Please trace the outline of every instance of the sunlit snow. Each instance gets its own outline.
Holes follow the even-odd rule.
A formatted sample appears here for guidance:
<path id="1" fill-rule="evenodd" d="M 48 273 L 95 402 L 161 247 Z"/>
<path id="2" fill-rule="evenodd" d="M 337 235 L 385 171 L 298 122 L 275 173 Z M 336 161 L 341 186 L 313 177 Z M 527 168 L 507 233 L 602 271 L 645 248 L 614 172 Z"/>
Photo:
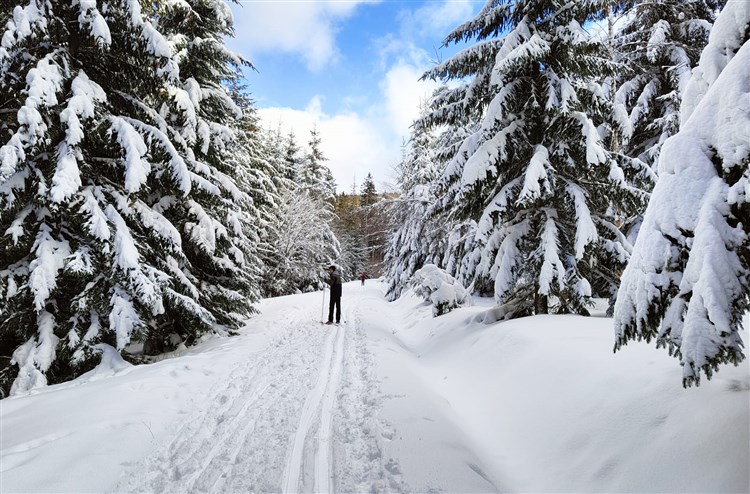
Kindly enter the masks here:
<path id="1" fill-rule="evenodd" d="M 342 325 L 325 326 L 319 320 L 322 292 L 264 300 L 238 337 L 207 339 L 192 349 L 180 349 L 151 365 L 130 366 L 110 347 L 102 347 L 102 365 L 76 380 L 0 401 L 2 492 L 310 492 L 317 491 L 460 492 L 748 492 L 750 377 L 747 361 L 739 367 L 726 367 L 698 388 L 682 389 L 680 367 L 666 353 L 646 345 L 633 345 L 613 355 L 612 320 L 603 317 L 539 316 L 485 325 L 493 301 L 475 298 L 474 304 L 433 319 L 430 307 L 409 291 L 395 303 L 385 302 L 381 283 L 369 279 L 364 287 L 357 282 L 344 285 Z"/>

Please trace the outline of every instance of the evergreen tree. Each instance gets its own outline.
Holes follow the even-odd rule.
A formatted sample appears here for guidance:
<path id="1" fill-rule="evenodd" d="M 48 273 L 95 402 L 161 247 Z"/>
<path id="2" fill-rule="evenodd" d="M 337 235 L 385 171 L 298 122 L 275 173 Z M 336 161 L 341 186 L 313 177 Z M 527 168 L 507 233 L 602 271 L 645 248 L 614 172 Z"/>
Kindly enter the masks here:
<path id="1" fill-rule="evenodd" d="M 16 347 L 10 365 L 2 369 L 2 386 L 19 392 L 74 376 L 93 366 L 93 354 L 107 344 L 122 350 L 132 341 L 165 342 L 172 333 L 189 342 L 205 331 L 230 329 L 238 324 L 238 316 L 251 310 L 251 269 L 246 263 L 247 240 L 234 226 L 243 222 L 235 206 L 242 196 L 223 161 L 232 148 L 237 109 L 220 84 L 242 62 L 223 46 L 223 36 L 231 35 L 231 13 L 221 1 L 189 1 L 166 5 L 131 2 L 105 2 L 100 10 L 93 2 L 33 2 L 16 6 L 6 24 L 0 54 L 0 89 L 7 111 L 1 114 L 4 139 L 0 151 L 0 271 L 0 330 L 4 347 Z"/>
<path id="2" fill-rule="evenodd" d="M 743 317 L 750 307 L 750 204 L 746 195 L 750 178 L 750 127 L 748 71 L 750 64 L 750 9 L 747 2 L 730 0 L 716 21 L 705 49 L 686 89 L 682 106 L 680 131 L 665 142 L 659 160 L 659 178 L 650 200 L 630 262 L 624 273 L 615 309 L 616 351 L 631 340 L 653 339 L 681 361 L 684 386 L 699 385 L 702 372 L 709 379 L 721 364 L 732 363 L 736 365 L 745 358 L 740 332 Z"/>
<path id="3" fill-rule="evenodd" d="M 165 33 L 171 45 L 175 61 L 179 64 L 180 84 L 172 90 L 171 111 L 162 104 L 158 111 L 167 115 L 166 123 L 177 130 L 174 140 L 184 139 L 183 147 L 193 183 L 192 198 L 180 208 L 165 209 L 165 216 L 179 227 L 190 268 L 201 287 L 201 305 L 211 313 L 217 324 L 231 330 L 240 324 L 240 316 L 252 313 L 251 305 L 259 296 L 255 275 L 260 268 L 255 249 L 259 238 L 253 226 L 260 213 L 255 207 L 263 205 L 239 189 L 236 182 L 244 153 L 238 152 L 246 141 L 241 128 L 252 120 L 242 120 L 243 109 L 237 106 L 222 83 L 240 78 L 239 68 L 248 63 L 226 48 L 223 37 L 233 35 L 232 14 L 224 0 L 187 0 L 179 3 L 158 4 L 154 17 L 158 29 Z M 270 197 L 267 190 L 260 194 L 252 188 L 258 182 L 263 182 L 265 173 L 261 166 L 245 167 L 256 176 L 244 176 L 244 183 L 257 199 Z M 157 351 L 168 349 L 169 332 L 162 330 Z"/>
<path id="4" fill-rule="evenodd" d="M 589 36 L 582 26 L 603 16 L 596 2 L 567 2 L 490 0 L 474 19 L 456 28 L 444 43 L 474 40 L 478 42 L 425 74 L 433 79 L 468 79 L 468 83 L 442 93 L 435 101 L 433 113 L 424 120 L 431 125 L 450 125 L 474 120 L 482 123 L 480 129 L 464 141 L 443 175 L 438 207 L 453 214 L 458 222 L 476 221 L 475 246 L 462 260 L 475 279 L 493 278 L 496 297 L 507 307 L 507 317 L 548 312 L 549 296 L 555 299 L 554 311 L 584 313 L 592 296 L 612 295 L 616 291 L 618 275 L 628 258 L 629 246 L 616 224 L 640 205 L 643 197 L 635 185 L 637 176 L 644 173 L 638 162 L 623 160 L 618 163 L 602 142 L 612 132 L 621 132 L 613 118 L 612 105 L 596 81 L 612 75 L 617 67 L 607 61 L 606 44 Z"/>
<path id="5" fill-rule="evenodd" d="M 470 254 L 480 252 L 475 247 L 476 222 L 472 220 L 456 222 L 450 210 L 438 207 L 439 179 L 449 162 L 456 154 L 462 143 L 480 127 L 468 120 L 456 119 L 436 137 L 426 124 L 432 103 L 450 91 L 448 87 L 444 86 L 436 90 L 430 104 L 422 108 L 420 118 L 413 124 L 411 137 L 402 150 L 402 160 L 397 170 L 400 196 L 391 202 L 392 229 L 385 258 L 387 283 L 387 297 L 391 300 L 398 298 L 416 270 L 427 264 L 434 264 L 444 269 L 466 287 L 470 286 L 479 294 L 493 294 L 492 280 L 485 278 L 475 278 L 475 272 L 468 267 L 477 264 L 472 262 Z"/>
<path id="6" fill-rule="evenodd" d="M 300 179 L 301 167 L 301 159 L 300 154 L 301 150 L 298 144 L 297 145 L 295 134 L 291 130 L 287 136 L 285 145 L 284 158 L 286 166 L 286 178 L 293 181 L 297 181 Z"/>
<path id="7" fill-rule="evenodd" d="M 298 158 L 299 150 L 292 132 L 285 139 L 278 130 L 263 133 L 264 150 L 262 154 L 265 162 L 270 169 L 271 183 L 279 198 L 269 212 L 270 219 L 267 227 L 262 229 L 260 255 L 262 260 L 261 289 L 263 296 L 269 297 L 292 294 L 317 289 L 327 266 L 339 257 L 340 245 L 333 228 L 336 219 L 330 203 L 312 192 L 304 181 L 288 178 L 301 176 L 303 162 Z"/>
<path id="8" fill-rule="evenodd" d="M 295 183 L 287 177 L 291 176 L 286 157 L 286 142 L 279 129 L 273 130 L 262 130 L 260 134 L 261 148 L 257 154 L 266 163 L 270 170 L 270 178 L 272 186 L 278 195 L 278 199 L 268 212 L 270 217 L 267 226 L 263 228 L 259 249 L 259 254 L 262 260 L 261 291 L 263 297 L 268 297 L 283 294 L 293 293 L 294 290 L 286 292 L 279 287 L 293 285 L 283 280 L 278 283 L 268 278 L 268 272 L 282 272 L 277 267 L 284 263 L 283 253 L 278 247 L 277 243 L 283 234 L 285 209 L 283 199 L 298 187 Z"/>
<path id="9" fill-rule="evenodd" d="M 355 231 L 336 231 L 336 235 L 340 243 L 340 252 L 339 257 L 335 263 L 340 267 L 343 281 L 349 281 L 357 278 L 362 271 L 367 271 L 368 255 L 368 251 L 363 236 Z"/>
<path id="10" fill-rule="evenodd" d="M 300 180 L 310 192 L 313 196 L 327 200 L 332 200 L 335 195 L 336 189 L 335 181 L 331 172 L 324 164 L 327 159 L 323 154 L 321 148 L 321 140 L 316 128 L 312 128 L 309 144 L 310 150 L 305 156 L 301 164 Z"/>
<path id="11" fill-rule="evenodd" d="M 440 174 L 436 162 L 436 140 L 431 131 L 418 124 L 413 127 L 412 135 L 403 152 L 403 157 L 399 167 L 398 183 L 400 191 L 399 197 L 390 202 L 392 229 L 385 254 L 385 276 L 387 283 L 386 298 L 391 301 L 400 297 L 414 273 L 426 264 L 439 264 L 439 260 L 433 251 L 435 233 L 444 230 L 427 218 L 427 213 L 435 201 L 435 182 Z M 426 108 L 422 108 L 422 115 L 426 113 Z"/>
<path id="12" fill-rule="evenodd" d="M 292 186 L 285 178 L 283 157 L 274 140 L 277 134 L 261 129 L 253 103 L 246 93 L 244 84 L 239 80 L 233 80 L 228 83 L 232 90 L 233 98 L 243 113 L 238 132 L 238 148 L 232 157 L 239 185 L 245 194 L 245 199 L 241 204 L 247 220 L 242 227 L 249 242 L 249 249 L 253 257 L 254 275 L 262 276 L 263 271 L 279 256 L 272 241 L 277 237 L 276 228 L 280 221 L 281 199 L 280 194 Z M 265 284 L 259 281 L 256 285 L 258 289 L 257 296 L 265 295 Z"/>
<path id="13" fill-rule="evenodd" d="M 478 265 L 481 254 L 480 242 L 476 239 L 477 223 L 472 219 L 457 220 L 453 214 L 451 208 L 443 208 L 438 201 L 434 201 L 426 215 L 432 226 L 428 229 L 432 234 L 431 248 L 434 253 L 433 256 L 440 259 L 439 264 L 463 286 L 472 288 L 479 295 L 490 296 L 494 295 L 494 281 L 488 276 L 475 273 L 474 266 Z M 476 122 L 471 121 L 463 122 L 459 120 L 440 134 L 436 143 L 436 159 L 439 164 L 438 169 L 441 176 L 460 148 L 464 141 L 481 128 Z M 439 195 L 439 176 L 435 186 L 436 199 Z"/>
<path id="14" fill-rule="evenodd" d="M 381 200 L 381 196 L 377 191 L 371 174 L 369 172 L 361 187 L 361 193 L 359 199 L 360 205 L 358 212 L 360 223 L 359 228 L 368 253 L 368 261 L 366 267 L 367 272 L 374 276 L 381 273 L 387 235 L 390 223 L 385 205 Z"/>
<path id="15" fill-rule="evenodd" d="M 361 206 L 364 207 L 370 206 L 375 203 L 378 199 L 376 187 L 373 180 L 371 173 L 368 173 L 361 187 Z"/>
<path id="16" fill-rule="evenodd" d="M 333 210 L 336 217 L 334 224 L 334 231 L 340 243 L 340 256 L 335 263 L 341 267 L 342 280 L 347 281 L 354 279 L 363 271 L 367 269 L 368 253 L 363 232 L 360 228 L 360 197 L 356 192 L 356 185 L 352 185 L 356 193 L 336 195 L 333 201 Z"/>
<path id="17" fill-rule="evenodd" d="M 294 187 L 294 181 L 296 161 L 293 161 L 291 166 L 286 154 L 287 153 L 286 142 L 284 137 L 281 132 L 280 128 L 273 130 L 268 129 L 261 132 L 262 154 L 267 162 L 271 170 L 271 179 L 279 193 L 286 190 Z"/>
<path id="18" fill-rule="evenodd" d="M 628 130 L 618 151 L 641 160 L 655 168 L 661 146 L 666 139 L 678 131 L 680 102 L 687 82 L 704 46 L 707 42 L 710 29 L 722 0 L 665 0 L 660 2 L 644 1 L 635 2 L 621 14 L 620 20 L 623 24 L 614 35 L 613 46 L 616 58 L 624 63 L 624 73 L 628 76 L 616 78 L 616 99 L 627 111 L 627 121 L 623 126 Z"/>

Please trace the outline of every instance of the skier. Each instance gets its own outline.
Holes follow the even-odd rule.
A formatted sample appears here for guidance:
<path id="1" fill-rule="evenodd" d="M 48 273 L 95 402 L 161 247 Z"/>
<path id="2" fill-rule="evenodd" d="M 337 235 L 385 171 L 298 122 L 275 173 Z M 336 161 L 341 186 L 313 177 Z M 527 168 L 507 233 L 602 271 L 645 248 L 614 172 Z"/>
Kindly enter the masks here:
<path id="1" fill-rule="evenodd" d="M 333 324 L 334 306 L 336 309 L 336 324 L 340 323 L 341 315 L 341 299 L 342 291 L 341 276 L 336 270 L 335 266 L 331 265 L 327 270 L 329 276 L 326 282 L 330 285 L 331 291 L 328 320 L 327 320 L 326 324 Z"/>
<path id="2" fill-rule="evenodd" d="M 365 272 L 364 271 L 360 274 L 359 278 L 361 281 L 362 286 L 364 286 L 365 282 L 366 279 L 368 278 Z"/>

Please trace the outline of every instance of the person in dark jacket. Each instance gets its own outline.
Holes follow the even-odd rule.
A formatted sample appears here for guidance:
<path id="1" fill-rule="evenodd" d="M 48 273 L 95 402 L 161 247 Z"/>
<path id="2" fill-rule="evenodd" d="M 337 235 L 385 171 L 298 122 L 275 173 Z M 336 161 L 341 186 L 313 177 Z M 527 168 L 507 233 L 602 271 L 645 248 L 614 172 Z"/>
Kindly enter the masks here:
<path id="1" fill-rule="evenodd" d="M 359 278 L 361 281 L 362 286 L 364 286 L 365 282 L 366 279 L 368 278 L 365 272 L 364 271 L 360 274 Z"/>
<path id="2" fill-rule="evenodd" d="M 333 324 L 334 306 L 336 309 L 336 323 L 340 323 L 341 317 L 341 299 L 342 291 L 341 276 L 336 270 L 335 266 L 330 266 L 327 271 L 329 276 L 326 281 L 330 286 L 331 293 L 329 307 L 329 312 L 327 324 Z"/>

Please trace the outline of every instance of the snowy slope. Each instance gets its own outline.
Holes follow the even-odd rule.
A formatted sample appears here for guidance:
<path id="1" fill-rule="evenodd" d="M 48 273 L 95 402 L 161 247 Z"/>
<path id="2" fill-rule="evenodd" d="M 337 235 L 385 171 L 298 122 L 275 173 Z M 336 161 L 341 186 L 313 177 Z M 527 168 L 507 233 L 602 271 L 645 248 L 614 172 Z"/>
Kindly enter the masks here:
<path id="1" fill-rule="evenodd" d="M 342 326 L 320 325 L 321 293 L 266 299 L 238 338 L 210 340 L 150 366 L 124 367 L 114 362 L 79 380 L 0 402 L 0 492 L 182 492 L 441 491 L 458 492 L 531 491 L 748 492 L 750 377 L 748 365 L 724 369 L 697 389 L 683 390 L 678 362 L 648 345 L 637 343 L 614 355 L 612 321 L 602 317 L 542 316 L 489 325 L 481 322 L 485 302 L 433 319 L 430 309 L 409 293 L 393 304 L 384 301 L 381 284 L 369 281 L 364 288 L 353 282 L 344 286 Z"/>

